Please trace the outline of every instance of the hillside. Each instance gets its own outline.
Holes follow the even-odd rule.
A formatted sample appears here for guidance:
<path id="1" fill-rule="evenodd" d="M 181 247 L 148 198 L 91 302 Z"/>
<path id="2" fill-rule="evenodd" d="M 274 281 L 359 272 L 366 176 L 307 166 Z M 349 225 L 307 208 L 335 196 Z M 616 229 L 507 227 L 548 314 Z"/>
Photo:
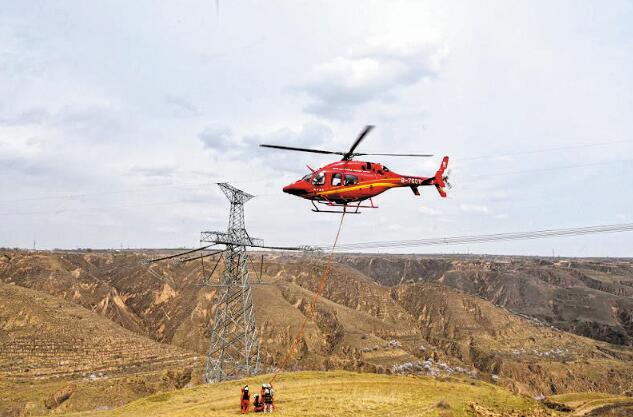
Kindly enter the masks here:
<path id="1" fill-rule="evenodd" d="M 443 376 L 472 375 L 491 381 L 497 381 L 515 391 L 538 395 L 597 390 L 617 394 L 633 388 L 633 351 L 629 348 L 612 345 L 552 329 L 536 320 L 520 317 L 483 299 L 446 285 L 438 278 L 436 283 L 403 283 L 389 286 L 381 285 L 358 269 L 342 261 L 333 267 L 315 314 L 310 319 L 298 353 L 288 365 L 288 369 L 343 369 L 384 373 L 411 373 Z M 214 288 L 200 286 L 201 276 L 195 265 L 162 263 L 149 270 L 141 261 L 158 253 L 69 252 L 43 253 L 10 252 L 0 259 L 0 280 L 46 292 L 83 306 L 138 334 L 203 354 L 208 341 L 208 326 L 213 314 Z M 262 279 L 269 284 L 255 287 L 253 297 L 262 346 L 262 360 L 265 370 L 279 363 L 299 327 L 317 287 L 323 264 L 318 255 L 266 254 Z M 256 264 L 252 273 L 257 277 L 260 268 Z"/>
<path id="2" fill-rule="evenodd" d="M 186 384 L 191 378 L 192 369 L 200 364 L 197 355 L 171 345 L 161 344 L 127 330 L 109 320 L 76 305 L 40 292 L 0 282 L 0 390 L 4 393 L 0 397 L 0 415 L 18 414 L 25 409 L 42 413 L 60 406 L 64 409 L 83 409 L 89 404 L 112 406 L 163 389 L 169 389 Z"/>
<path id="3" fill-rule="evenodd" d="M 400 255 L 339 255 L 336 260 L 358 270 L 382 285 L 395 286 L 407 283 L 436 282 L 474 294 L 515 312 L 539 319 L 561 329 L 610 343 L 633 346 L 633 261 L 622 259 L 564 259 L 517 257 L 435 256 Z"/>
<path id="4" fill-rule="evenodd" d="M 426 377 L 410 377 L 338 372 L 304 372 L 283 374 L 274 384 L 275 390 L 276 412 L 284 416 L 347 416 L 351 415 L 374 416 L 408 416 L 463 417 L 467 416 L 508 417 L 542 417 L 553 415 L 536 401 L 525 397 L 513 395 L 508 391 L 484 382 L 459 379 L 438 380 Z M 139 416 L 202 417 L 236 415 L 239 411 L 238 400 L 240 386 L 245 383 L 255 387 L 268 380 L 269 376 L 261 376 L 256 378 L 198 387 L 153 395 L 108 412 L 82 413 L 81 416 L 104 416 L 135 417 Z"/>

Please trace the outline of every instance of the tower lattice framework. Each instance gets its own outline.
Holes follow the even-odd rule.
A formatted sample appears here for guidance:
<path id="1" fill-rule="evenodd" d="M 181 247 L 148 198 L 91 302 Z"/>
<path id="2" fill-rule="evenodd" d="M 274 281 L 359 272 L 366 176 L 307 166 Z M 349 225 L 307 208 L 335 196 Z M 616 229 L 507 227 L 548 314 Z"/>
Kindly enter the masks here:
<path id="1" fill-rule="evenodd" d="M 253 375 L 259 371 L 259 341 L 252 301 L 252 293 L 248 273 L 248 257 L 246 249 L 249 246 L 261 246 L 264 242 L 250 237 L 245 229 L 244 206 L 253 196 L 226 183 L 220 183 L 219 186 L 230 202 L 230 212 L 227 232 L 201 232 L 201 242 L 226 245 L 223 256 L 225 268 L 217 288 L 215 303 L 215 316 L 211 333 L 204 378 L 206 383 L 217 382 L 233 378 Z"/>

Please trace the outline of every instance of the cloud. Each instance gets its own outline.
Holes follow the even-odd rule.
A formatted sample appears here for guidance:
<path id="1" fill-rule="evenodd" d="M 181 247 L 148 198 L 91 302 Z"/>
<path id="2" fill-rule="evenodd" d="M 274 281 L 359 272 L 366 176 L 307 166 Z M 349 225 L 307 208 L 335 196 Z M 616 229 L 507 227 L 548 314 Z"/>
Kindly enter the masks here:
<path id="1" fill-rule="evenodd" d="M 278 171 L 283 171 L 296 175 L 305 171 L 305 165 L 297 161 L 310 161 L 309 154 L 303 154 L 307 158 L 302 158 L 298 152 L 261 148 L 259 144 L 273 144 L 297 147 L 316 148 L 331 148 L 334 137 L 334 133 L 328 125 L 321 123 L 307 123 L 295 128 L 286 127 L 262 133 L 239 135 L 234 133 L 229 127 L 221 125 L 211 125 L 198 133 L 198 138 L 206 149 L 211 150 L 224 160 L 237 161 L 249 161 L 251 168 L 253 163 L 258 163 Z"/>
<path id="2" fill-rule="evenodd" d="M 459 209 L 463 212 L 468 213 L 487 214 L 491 214 L 492 212 L 488 207 L 484 205 L 466 204 L 461 204 Z"/>
<path id="3" fill-rule="evenodd" d="M 317 160 L 314 158 L 310 159 L 309 156 L 317 156 L 314 154 L 304 154 L 303 158 L 300 153 L 291 151 L 286 151 L 271 149 L 265 149 L 258 146 L 261 144 L 273 144 L 290 146 L 295 147 L 318 148 L 330 148 L 334 135 L 332 129 L 327 125 L 320 123 L 307 123 L 297 129 L 285 128 L 279 129 L 268 133 L 245 136 L 243 141 L 244 149 L 244 155 L 253 158 L 263 161 L 275 167 L 275 169 L 281 169 L 296 174 L 305 170 L 304 165 L 301 161 Z"/>
<path id="4" fill-rule="evenodd" d="M 442 212 L 439 210 L 428 207 L 423 206 L 418 208 L 418 211 L 423 214 L 429 216 L 437 216 L 441 214 Z"/>
<path id="5" fill-rule="evenodd" d="M 70 182 L 77 186 L 83 183 L 93 176 L 93 173 L 80 172 L 75 166 L 67 164 L 65 161 L 52 158 L 47 158 L 46 155 L 14 153 L 8 153 L 0 154 L 0 178 L 5 183 L 21 184 L 17 191 L 28 186 L 34 186 L 41 187 L 42 192 L 46 192 L 46 187 L 53 187 Z M 0 186 L 3 185 L 0 181 Z"/>
<path id="6" fill-rule="evenodd" d="M 296 89 L 309 96 L 313 100 L 304 110 L 310 113 L 334 119 L 342 119 L 348 117 L 356 107 L 372 101 L 381 101 L 385 102 L 394 100 L 398 88 L 412 85 L 424 79 L 431 79 L 438 75 L 440 65 L 447 52 L 446 48 L 429 45 L 419 45 L 370 41 L 368 45 L 349 56 L 339 56 L 314 68 L 310 73 L 306 82 Z"/>
<path id="7" fill-rule="evenodd" d="M 127 108 L 122 108 L 119 104 L 104 98 L 95 98 L 87 97 L 85 102 L 81 100 L 70 105 L 66 104 L 51 118 L 50 127 L 57 129 L 66 135 L 88 143 L 110 143 L 116 141 L 124 141 L 129 133 L 133 130 L 134 121 L 132 116 Z"/>
<path id="8" fill-rule="evenodd" d="M 317 148 L 331 141 L 334 135 L 332 129 L 327 125 L 320 123 L 307 123 L 296 129 L 285 127 L 268 133 L 246 136 L 243 141 L 249 146 L 258 145 L 262 143 L 286 145 L 291 146 Z"/>
<path id="9" fill-rule="evenodd" d="M 129 171 L 130 174 L 142 177 L 150 180 L 171 178 L 175 176 L 177 170 L 176 167 L 169 165 L 157 165 L 153 166 L 136 166 L 132 167 Z"/>
<path id="10" fill-rule="evenodd" d="M 234 149 L 236 145 L 239 146 L 239 142 L 233 138 L 231 130 L 225 126 L 217 124 L 207 127 L 198 134 L 198 137 L 205 148 L 221 152 Z"/>
<path id="11" fill-rule="evenodd" d="M 9 126 L 20 126 L 40 123 L 49 116 L 48 112 L 45 109 L 37 107 L 38 108 L 33 108 L 26 111 L 10 114 L 0 114 L 0 125 Z"/>
<path id="12" fill-rule="evenodd" d="M 165 95 L 165 102 L 173 108 L 173 112 L 174 116 L 179 117 L 190 117 L 197 116 L 201 114 L 200 110 L 188 100 L 186 98 L 174 95 Z"/>

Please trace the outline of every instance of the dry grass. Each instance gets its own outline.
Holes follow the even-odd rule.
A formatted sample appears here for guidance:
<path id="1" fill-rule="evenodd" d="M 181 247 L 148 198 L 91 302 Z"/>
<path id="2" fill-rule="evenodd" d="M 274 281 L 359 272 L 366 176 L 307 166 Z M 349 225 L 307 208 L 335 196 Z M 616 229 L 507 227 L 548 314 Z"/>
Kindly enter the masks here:
<path id="1" fill-rule="evenodd" d="M 284 416 L 349 416 L 353 415 L 372 416 L 440 416 L 450 410 L 452 416 L 470 416 L 470 404 L 476 403 L 501 415 L 509 415 L 514 411 L 529 416 L 531 411 L 540 410 L 541 406 L 530 398 L 514 395 L 502 388 L 482 382 L 453 379 L 444 381 L 426 377 L 410 377 L 363 374 L 338 371 L 334 372 L 311 372 L 289 373 L 281 375 L 275 383 L 277 414 Z M 202 417 L 239 415 L 238 396 L 240 386 L 247 381 L 252 387 L 267 381 L 267 376 L 244 380 L 156 394 L 136 401 L 114 410 L 98 412 L 86 412 L 66 415 L 105 417 L 109 416 L 134 417 L 139 416 Z"/>
<path id="2" fill-rule="evenodd" d="M 633 399 L 625 396 L 619 396 L 603 393 L 597 393 L 577 393 L 557 395 L 549 397 L 549 399 L 557 403 L 566 405 L 574 409 L 574 415 L 581 416 L 606 406 L 618 406 L 633 405 Z"/>

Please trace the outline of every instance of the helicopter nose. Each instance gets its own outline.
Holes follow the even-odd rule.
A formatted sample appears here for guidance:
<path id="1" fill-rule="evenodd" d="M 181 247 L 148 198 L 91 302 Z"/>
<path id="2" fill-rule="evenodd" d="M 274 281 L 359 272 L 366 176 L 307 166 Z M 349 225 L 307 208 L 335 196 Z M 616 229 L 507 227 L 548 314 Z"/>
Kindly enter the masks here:
<path id="1" fill-rule="evenodd" d="M 283 192 L 293 195 L 299 196 L 307 194 L 308 191 L 307 191 L 306 187 L 298 182 L 297 182 L 290 184 L 283 188 Z"/>

